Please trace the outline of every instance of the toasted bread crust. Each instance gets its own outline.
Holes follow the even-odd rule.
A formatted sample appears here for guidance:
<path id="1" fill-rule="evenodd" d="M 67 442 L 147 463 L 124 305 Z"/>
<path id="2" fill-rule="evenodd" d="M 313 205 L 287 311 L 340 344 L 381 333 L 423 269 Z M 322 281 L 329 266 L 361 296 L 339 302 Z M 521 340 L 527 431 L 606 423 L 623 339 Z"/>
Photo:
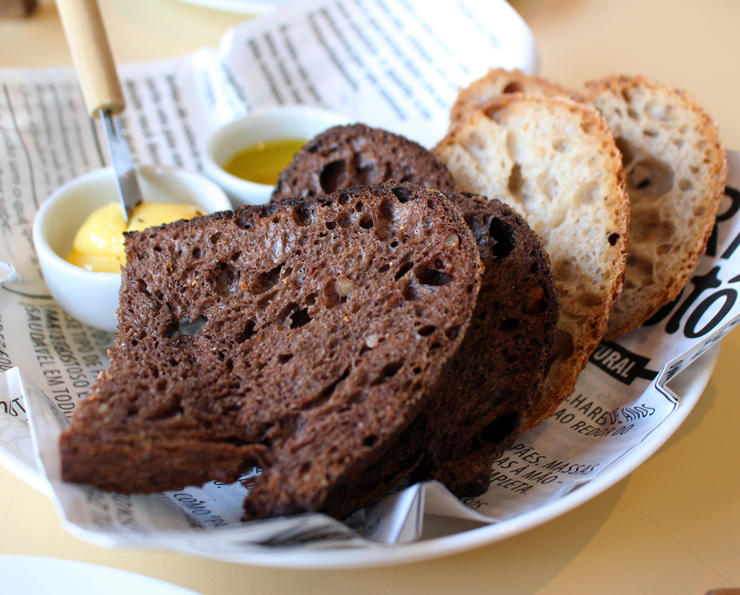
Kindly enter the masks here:
<path id="1" fill-rule="evenodd" d="M 272 202 L 286 197 L 320 195 L 355 186 L 380 183 L 385 181 L 410 182 L 445 192 L 458 190 L 449 172 L 426 148 L 404 137 L 382 129 L 369 127 L 365 123 L 333 127 L 310 140 L 294 157 L 292 161 L 280 174 L 272 196 Z"/>
<path id="2" fill-rule="evenodd" d="M 586 84 L 585 98 L 603 114 L 611 128 L 622 155 L 632 216 L 625 283 L 621 298 L 612 313 L 606 338 L 613 340 L 640 326 L 662 306 L 678 296 L 696 267 L 714 227 L 716 213 L 723 195 L 727 172 L 726 156 L 720 142 L 716 124 L 690 94 L 674 87 L 657 83 L 643 76 L 611 76 Z"/>
<path id="3" fill-rule="evenodd" d="M 595 109 L 567 98 L 511 94 L 497 96 L 469 115 L 463 123 L 451 127 L 449 134 L 434 148 L 434 153 L 444 162 L 461 188 L 503 201 L 519 212 L 540 236 L 550 257 L 561 302 L 561 314 L 552 362 L 541 384 L 532 409 L 525 418 L 524 429 L 534 427 L 550 415 L 572 390 L 589 357 L 605 334 L 610 310 L 619 297 L 623 282 L 629 231 L 629 207 L 624 188 L 624 173 L 619 152 L 607 123 Z"/>
<path id="4" fill-rule="evenodd" d="M 517 69 L 509 70 L 502 68 L 495 68 L 489 70 L 485 75 L 458 92 L 458 98 L 451 109 L 450 118 L 451 124 L 459 123 L 465 120 L 470 113 L 476 110 L 493 98 L 503 94 L 519 93 L 550 96 L 565 96 L 577 101 L 582 101 L 583 97 L 580 92 L 566 88 L 558 84 L 538 76 L 525 73 Z"/>

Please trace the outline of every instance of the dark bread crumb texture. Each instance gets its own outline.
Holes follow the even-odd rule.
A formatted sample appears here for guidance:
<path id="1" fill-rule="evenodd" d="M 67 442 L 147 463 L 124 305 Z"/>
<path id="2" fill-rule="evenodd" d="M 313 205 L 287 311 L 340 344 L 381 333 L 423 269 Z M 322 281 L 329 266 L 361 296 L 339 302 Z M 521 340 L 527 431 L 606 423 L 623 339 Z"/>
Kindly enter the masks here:
<path id="1" fill-rule="evenodd" d="M 548 256 L 539 237 L 511 208 L 497 200 L 466 193 L 447 193 L 448 198 L 459 208 L 474 235 L 485 270 L 473 318 L 462 343 L 429 404 L 382 458 L 345 489 L 334 494 L 331 504 L 332 513 L 339 517 L 351 512 L 372 493 L 374 498 L 380 498 L 404 476 L 411 473 L 413 481 L 433 479 L 440 481 L 458 496 L 476 496 L 488 490 L 493 461 L 507 449 L 521 432 L 524 414 L 532 405 L 536 390 L 546 368 L 557 332 L 559 299 Z"/>
<path id="2" fill-rule="evenodd" d="M 383 454 L 426 405 L 444 369 L 460 345 L 471 318 L 480 284 L 481 266 L 474 238 L 456 208 L 440 192 L 409 184 L 388 184 L 352 189 L 319 198 L 288 200 L 260 207 L 247 207 L 126 235 L 127 263 L 123 273 L 118 315 L 119 330 L 109 369 L 101 375 L 61 440 L 63 479 L 124 493 L 164 491 L 214 480 L 232 482 L 255 465 L 265 469 L 244 503 L 247 519 L 324 510 L 332 493 L 347 485 Z"/>
<path id="3" fill-rule="evenodd" d="M 310 196 L 327 194 L 350 187 L 381 183 L 390 180 L 414 183 L 446 192 L 459 190 L 447 168 L 430 152 L 419 144 L 404 137 L 387 131 L 362 124 L 333 127 L 309 141 L 280 174 L 273 193 L 272 200 L 296 196 Z"/>

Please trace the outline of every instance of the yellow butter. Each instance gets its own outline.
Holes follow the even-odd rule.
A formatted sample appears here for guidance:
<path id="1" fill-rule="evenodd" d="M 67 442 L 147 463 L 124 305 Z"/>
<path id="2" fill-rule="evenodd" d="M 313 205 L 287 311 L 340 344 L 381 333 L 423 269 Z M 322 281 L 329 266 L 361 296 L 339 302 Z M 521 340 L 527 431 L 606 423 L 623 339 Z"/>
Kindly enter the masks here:
<path id="1" fill-rule="evenodd" d="M 125 255 L 123 243 L 123 232 L 128 231 L 138 231 L 149 227 L 184 219 L 188 219 L 205 214 L 201 210 L 192 205 L 157 202 L 143 202 L 133 210 L 128 228 L 124 221 L 121 204 L 115 201 L 97 209 L 88 217 L 78 231 L 74 239 L 73 249 L 65 259 L 70 263 L 90 271 L 120 273 L 120 267 L 125 264 Z"/>

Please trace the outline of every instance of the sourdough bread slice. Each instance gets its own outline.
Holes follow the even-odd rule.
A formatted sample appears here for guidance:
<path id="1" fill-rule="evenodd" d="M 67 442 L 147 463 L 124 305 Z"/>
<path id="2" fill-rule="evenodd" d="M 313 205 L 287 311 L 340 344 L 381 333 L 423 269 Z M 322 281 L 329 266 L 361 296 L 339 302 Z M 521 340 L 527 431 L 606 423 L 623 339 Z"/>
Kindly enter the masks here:
<path id="1" fill-rule="evenodd" d="M 447 170 L 426 148 L 404 137 L 382 129 L 369 127 L 363 124 L 334 127 L 320 134 L 307 143 L 280 174 L 272 196 L 273 201 L 292 196 L 309 196 L 325 194 L 349 187 L 379 183 L 389 180 L 401 182 L 411 182 L 443 191 L 457 191 L 457 186 Z"/>
<path id="2" fill-rule="evenodd" d="M 625 266 L 629 220 L 629 207 L 624 190 L 624 174 L 619 153 L 607 124 L 595 109 L 562 97 L 510 94 L 498 96 L 451 130 L 433 151 L 445 163 L 460 187 L 464 190 L 500 199 L 516 210 L 540 236 L 549 255 L 559 294 L 561 308 L 558 334 L 550 366 L 538 390 L 533 408 L 525 415 L 524 428 L 528 429 L 543 422 L 574 388 L 577 378 L 606 331 L 609 313 L 621 290 Z"/>
<path id="3" fill-rule="evenodd" d="M 521 432 L 524 415 L 530 409 L 556 337 L 559 301 L 548 257 L 539 237 L 511 208 L 496 200 L 465 193 L 448 193 L 448 198 L 459 208 L 476 239 L 485 271 L 472 320 L 464 340 L 430 403 L 381 459 L 332 500 L 335 515 L 342 517 L 370 494 L 378 498 L 386 494 L 401 478 L 410 473 L 412 481 L 438 480 L 458 496 L 476 496 L 488 490 L 493 461 L 509 447 Z"/>
<path id="4" fill-rule="evenodd" d="M 517 69 L 509 70 L 502 68 L 495 68 L 488 71 L 484 76 L 470 84 L 467 88 L 459 90 L 457 99 L 451 108 L 450 119 L 452 125 L 464 121 L 470 113 L 476 110 L 493 98 L 503 94 L 519 93 L 549 96 L 565 96 L 577 101 L 582 101 L 582 94 L 577 91 L 568 89 L 558 84 L 538 76 L 525 73 Z"/>
<path id="5" fill-rule="evenodd" d="M 611 315 L 606 339 L 612 340 L 629 332 L 643 323 L 663 305 L 669 303 L 677 297 L 694 271 L 710 237 L 724 189 L 727 172 L 725 153 L 720 143 L 716 124 L 688 93 L 670 86 L 659 84 L 644 77 L 611 76 L 586 85 L 586 97 L 602 114 L 610 126 L 622 155 L 631 210 L 630 243 L 623 292 Z"/>
<path id="6" fill-rule="evenodd" d="M 456 208 L 440 192 L 410 184 L 390 184 L 351 189 L 323 197 L 250 207 L 128 234 L 118 316 L 119 330 L 109 369 L 100 377 L 61 439 L 63 479 L 121 492 L 155 492 L 213 480 L 232 482 L 255 464 L 265 469 L 245 499 L 246 519 L 324 510 L 332 493 L 351 482 L 384 453 L 427 404 L 444 369 L 462 341 L 475 305 L 482 270 L 475 240 Z"/>

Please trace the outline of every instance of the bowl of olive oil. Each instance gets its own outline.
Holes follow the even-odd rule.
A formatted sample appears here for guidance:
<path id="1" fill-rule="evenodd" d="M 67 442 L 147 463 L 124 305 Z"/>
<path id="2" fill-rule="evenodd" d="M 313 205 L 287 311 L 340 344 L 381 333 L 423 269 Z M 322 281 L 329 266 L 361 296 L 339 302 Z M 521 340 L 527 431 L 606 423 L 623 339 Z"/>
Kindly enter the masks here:
<path id="1" fill-rule="evenodd" d="M 307 141 L 331 127 L 351 123 L 348 118 L 335 112 L 311 106 L 295 105 L 291 106 L 279 106 L 257 110 L 227 124 L 216 131 L 207 143 L 204 162 L 204 172 L 224 189 L 235 206 L 246 204 L 263 204 L 269 201 L 279 174 L 291 161 L 293 157 Z"/>

